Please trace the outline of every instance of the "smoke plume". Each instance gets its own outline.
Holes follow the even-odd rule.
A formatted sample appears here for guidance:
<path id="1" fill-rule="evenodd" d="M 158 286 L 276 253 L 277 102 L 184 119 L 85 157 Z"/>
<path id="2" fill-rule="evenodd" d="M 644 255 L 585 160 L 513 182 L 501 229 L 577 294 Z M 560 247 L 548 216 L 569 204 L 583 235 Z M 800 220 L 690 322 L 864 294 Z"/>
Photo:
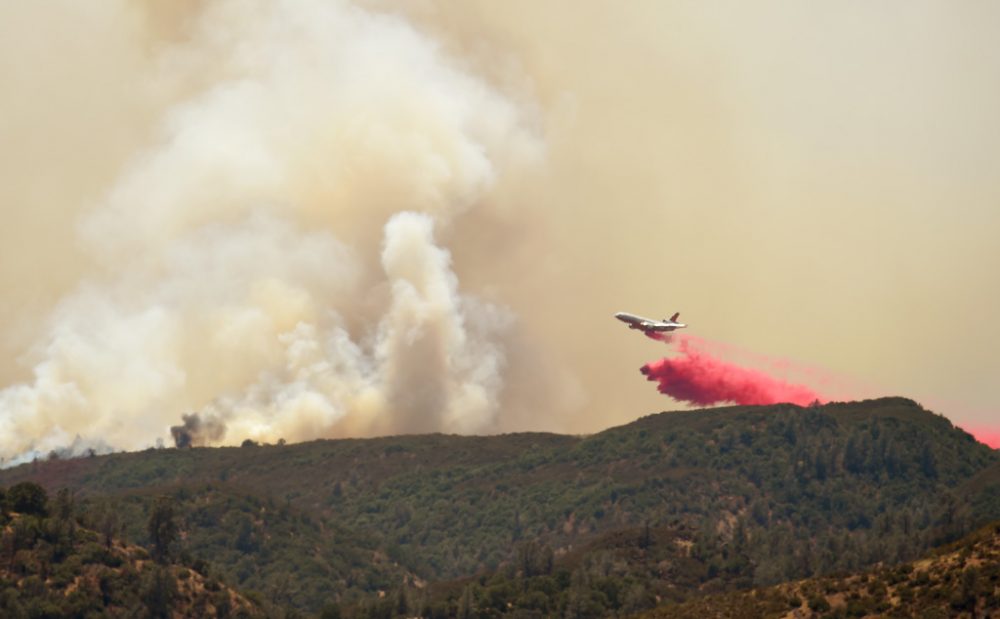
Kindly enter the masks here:
<path id="1" fill-rule="evenodd" d="M 205 4 L 174 43 L 157 46 L 140 83 L 162 101 L 150 143 L 130 160 L 99 202 L 79 222 L 78 240 L 91 270 L 57 302 L 26 356 L 31 378 L 0 391 L 0 456 L 45 452 L 82 435 L 126 450 L 150 445 L 170 431 L 177 446 L 420 431 L 476 432 L 494 428 L 503 393 L 507 342 L 515 320 L 508 309 L 461 292 L 450 253 L 435 236 L 465 212 L 479 208 L 507 169 L 532 166 L 542 155 L 542 141 L 529 110 L 466 68 L 404 19 L 333 1 L 276 1 L 251 8 L 236 0 L 219 0 Z"/>
<path id="2" fill-rule="evenodd" d="M 663 358 L 644 365 L 641 370 L 648 380 L 657 382 L 659 391 L 679 401 L 701 406 L 729 403 L 744 405 L 762 405 L 787 402 L 804 406 L 824 399 L 809 387 L 790 383 L 772 376 L 762 371 L 741 366 L 715 357 L 704 350 L 704 341 L 687 335 L 677 335 L 675 339 L 678 356 Z"/>
<path id="3" fill-rule="evenodd" d="M 224 435 L 225 427 L 215 419 L 211 418 L 203 420 L 198 413 L 182 414 L 182 425 L 173 426 L 169 429 L 176 448 L 186 448 L 198 445 L 205 445 L 218 440 Z"/>
<path id="4" fill-rule="evenodd" d="M 225 425 L 219 444 L 419 431 L 597 431 L 662 406 L 662 396 L 614 366 L 639 346 L 607 315 L 622 308 L 682 306 L 697 329 L 788 352 L 921 399 L 970 399 L 955 419 L 991 428 L 996 364 L 998 289 L 984 286 L 998 261 L 997 105 L 1000 101 L 996 54 L 981 54 L 993 44 L 1000 3 L 981 3 L 963 13 L 944 3 L 923 3 L 904 21 L 878 3 L 840 3 L 823 14 L 830 27 L 807 38 L 816 12 L 746 3 L 738 19 L 722 20 L 702 3 L 603 3 L 369 0 L 46 1 L 0 3 L 0 459 L 55 450 L 76 441 L 131 449 L 152 446 L 189 412 Z M 641 265 L 679 265 L 666 286 Z M 961 217 L 923 217 L 944 203 L 957 205 Z M 823 383 L 795 378 L 838 400 L 841 395 Z M 938 364 L 919 360 L 929 345 Z"/>

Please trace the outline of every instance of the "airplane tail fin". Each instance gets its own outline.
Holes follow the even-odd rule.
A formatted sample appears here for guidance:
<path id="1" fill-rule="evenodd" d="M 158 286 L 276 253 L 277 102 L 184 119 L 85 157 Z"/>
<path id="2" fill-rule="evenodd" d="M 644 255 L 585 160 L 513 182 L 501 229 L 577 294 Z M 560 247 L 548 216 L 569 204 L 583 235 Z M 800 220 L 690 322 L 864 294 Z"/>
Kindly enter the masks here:
<path id="1" fill-rule="evenodd" d="M 672 322 L 676 321 L 679 317 L 679 312 L 677 312 L 669 318 L 669 321 Z"/>

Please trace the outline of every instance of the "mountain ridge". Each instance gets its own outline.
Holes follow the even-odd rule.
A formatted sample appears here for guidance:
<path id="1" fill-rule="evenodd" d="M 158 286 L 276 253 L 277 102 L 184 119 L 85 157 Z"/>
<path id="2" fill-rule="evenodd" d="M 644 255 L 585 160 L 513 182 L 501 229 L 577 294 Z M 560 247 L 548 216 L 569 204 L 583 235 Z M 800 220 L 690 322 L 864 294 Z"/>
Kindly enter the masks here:
<path id="1" fill-rule="evenodd" d="M 438 434 L 313 441 L 291 445 L 149 450 L 74 460 L 31 463 L 0 472 L 0 486 L 31 480 L 50 488 L 69 487 L 94 508 L 113 504 L 124 516 L 130 541 L 147 543 L 142 526 L 155 496 L 168 495 L 175 501 L 191 556 L 217 563 L 230 583 L 259 592 L 276 605 L 315 611 L 330 602 L 353 609 L 376 593 L 403 590 L 416 597 L 430 595 L 415 584 L 501 574 L 528 542 L 564 557 L 607 535 L 650 527 L 683 530 L 697 557 L 683 568 L 685 582 L 699 583 L 689 594 L 766 584 L 882 562 L 910 560 L 936 544 L 952 540 L 1000 514 L 1000 505 L 990 496 L 1000 455 L 941 417 L 902 397 L 812 406 L 730 407 L 654 414 L 587 436 L 521 433 L 477 437 Z M 648 593 L 659 590 L 653 570 L 629 568 L 621 577 Z M 572 572 L 606 550 L 594 547 Z M 284 583 L 282 574 L 299 573 L 297 583 Z M 460 599 L 438 601 L 457 610 Z M 653 599 L 638 590 L 631 599 Z"/>

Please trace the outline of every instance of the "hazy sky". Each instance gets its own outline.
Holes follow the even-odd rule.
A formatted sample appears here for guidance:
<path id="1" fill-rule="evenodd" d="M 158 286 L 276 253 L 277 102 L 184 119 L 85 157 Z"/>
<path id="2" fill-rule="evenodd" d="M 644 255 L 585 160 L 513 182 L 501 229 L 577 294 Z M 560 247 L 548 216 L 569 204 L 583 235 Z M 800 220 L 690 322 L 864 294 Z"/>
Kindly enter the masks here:
<path id="1" fill-rule="evenodd" d="M 671 407 L 657 392 L 636 383 L 636 365 L 656 356 L 656 346 L 623 330 L 607 316 L 618 309 L 660 317 L 679 309 L 693 333 L 752 351 L 826 369 L 844 384 L 833 396 L 907 395 L 964 424 L 1000 424 L 996 402 L 1000 252 L 1000 98 L 1000 50 L 992 42 L 1000 11 L 994 3 L 630 3 L 482 3 L 460 18 L 464 46 L 480 36 L 493 48 L 514 55 L 529 78 L 547 118 L 549 164 L 523 199 L 547 215 L 549 231 L 525 260 L 526 280 L 506 285 L 532 288 L 517 307 L 583 379 L 593 399 L 587 426 L 629 419 L 637 411 Z"/>
<path id="2" fill-rule="evenodd" d="M 53 2 L 0 5 L 0 287 L 0 387 L 0 416 L 12 429 L 0 437 L 0 457 L 53 446 L 78 434 L 131 448 L 149 444 L 188 411 L 216 415 L 232 428 L 221 442 L 403 431 L 597 430 L 678 405 L 656 391 L 637 370 L 668 351 L 611 318 L 620 309 L 659 318 L 679 310 L 691 333 L 728 347 L 727 356 L 758 368 L 788 359 L 792 376 L 835 398 L 906 395 L 966 426 L 995 428 L 1000 264 L 1000 50 L 994 43 L 1000 8 L 992 2 L 686 3 L 640 2 L 276 2 L 257 12 L 238 2 Z"/>

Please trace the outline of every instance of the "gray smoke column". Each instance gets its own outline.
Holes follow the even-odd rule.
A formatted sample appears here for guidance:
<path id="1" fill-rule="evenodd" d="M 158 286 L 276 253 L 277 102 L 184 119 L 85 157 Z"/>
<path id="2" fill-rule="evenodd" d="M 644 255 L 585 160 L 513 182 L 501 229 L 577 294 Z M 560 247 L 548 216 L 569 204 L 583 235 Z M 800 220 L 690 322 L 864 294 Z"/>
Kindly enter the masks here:
<path id="1" fill-rule="evenodd" d="M 181 443 L 216 444 L 412 431 L 476 432 L 493 428 L 503 395 L 506 339 L 514 319 L 504 308 L 460 292 L 449 253 L 434 236 L 458 214 L 479 207 L 505 169 L 535 165 L 544 150 L 529 112 L 445 55 L 436 43 L 402 19 L 331 1 L 277 1 L 256 5 L 224 0 L 205 3 L 180 41 L 157 49 L 141 84 L 165 100 L 151 143 L 132 158 L 98 204 L 79 221 L 79 241 L 94 266 L 55 306 L 26 356 L 32 378 L 0 390 L 0 457 L 67 446 L 78 434 L 125 450 L 149 446 L 175 426 Z"/>
<path id="2" fill-rule="evenodd" d="M 215 419 L 202 420 L 201 416 L 196 413 L 182 415 L 183 424 L 169 428 L 176 447 L 185 448 L 200 445 L 208 444 L 221 438 L 225 430 L 224 426 Z"/>

